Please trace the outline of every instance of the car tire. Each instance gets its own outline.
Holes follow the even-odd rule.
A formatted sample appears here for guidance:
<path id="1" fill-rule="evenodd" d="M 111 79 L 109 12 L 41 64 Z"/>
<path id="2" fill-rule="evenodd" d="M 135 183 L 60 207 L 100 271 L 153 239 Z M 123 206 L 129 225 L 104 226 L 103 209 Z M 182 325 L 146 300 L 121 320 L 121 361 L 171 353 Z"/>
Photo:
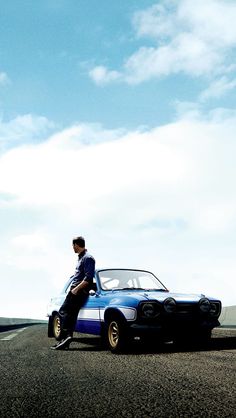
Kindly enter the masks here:
<path id="1" fill-rule="evenodd" d="M 52 333 L 54 338 L 59 341 L 60 339 L 61 341 L 61 321 L 60 316 L 59 314 L 55 314 L 53 317 L 52 322 Z"/>
<path id="2" fill-rule="evenodd" d="M 48 337 L 51 338 L 53 337 L 52 325 L 53 317 L 51 316 L 49 316 L 48 323 Z"/>
<path id="3" fill-rule="evenodd" d="M 123 321 L 119 318 L 114 317 L 109 320 L 107 324 L 107 341 L 109 349 L 114 353 L 118 353 L 123 351 L 126 347 L 127 343 L 126 328 L 125 322 Z"/>

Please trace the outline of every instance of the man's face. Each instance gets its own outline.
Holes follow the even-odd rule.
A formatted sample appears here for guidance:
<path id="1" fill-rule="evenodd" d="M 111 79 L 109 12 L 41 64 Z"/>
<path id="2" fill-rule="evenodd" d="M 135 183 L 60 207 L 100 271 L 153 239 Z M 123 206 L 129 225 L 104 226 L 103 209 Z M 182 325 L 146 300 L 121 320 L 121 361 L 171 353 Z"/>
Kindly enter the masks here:
<path id="1" fill-rule="evenodd" d="M 81 249 L 80 248 L 76 243 L 73 243 L 72 245 L 75 253 L 79 253 Z"/>

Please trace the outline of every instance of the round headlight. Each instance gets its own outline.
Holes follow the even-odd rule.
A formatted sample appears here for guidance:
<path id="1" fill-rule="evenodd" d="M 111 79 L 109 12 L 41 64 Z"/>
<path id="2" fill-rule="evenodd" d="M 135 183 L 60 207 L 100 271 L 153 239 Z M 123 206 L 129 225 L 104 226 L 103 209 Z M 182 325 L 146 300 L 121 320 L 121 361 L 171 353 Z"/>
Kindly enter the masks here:
<path id="1" fill-rule="evenodd" d="M 209 312 L 211 308 L 210 301 L 206 298 L 204 298 L 200 300 L 199 303 L 199 307 L 201 312 L 204 313 L 209 313 Z"/>
<path id="2" fill-rule="evenodd" d="M 176 310 L 176 301 L 172 298 L 167 298 L 166 300 L 165 298 L 164 305 L 164 309 L 166 313 L 170 314 L 175 312 Z"/>
<path id="3" fill-rule="evenodd" d="M 219 315 L 220 311 L 220 304 L 218 303 L 211 303 L 210 306 L 210 313 L 212 316 L 216 316 Z"/>
<path id="4" fill-rule="evenodd" d="M 143 303 L 141 307 L 141 311 L 142 315 L 143 316 L 147 318 L 152 318 L 156 317 L 159 313 L 158 305 L 155 303 L 150 303 L 146 302 L 148 303 Z"/>

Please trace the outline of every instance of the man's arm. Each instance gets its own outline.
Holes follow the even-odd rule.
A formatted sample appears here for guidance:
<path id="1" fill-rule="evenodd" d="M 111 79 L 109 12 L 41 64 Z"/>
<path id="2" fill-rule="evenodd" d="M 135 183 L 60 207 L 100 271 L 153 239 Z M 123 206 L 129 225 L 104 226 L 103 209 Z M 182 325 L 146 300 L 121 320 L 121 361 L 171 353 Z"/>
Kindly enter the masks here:
<path id="1" fill-rule="evenodd" d="M 82 290 L 89 286 L 90 285 L 88 284 L 92 282 L 95 270 L 95 260 L 91 257 L 87 257 L 84 263 L 84 272 L 85 276 L 83 280 L 75 287 L 71 290 L 72 294 L 76 295 L 77 294 Z"/>
<path id="2" fill-rule="evenodd" d="M 71 290 L 71 293 L 75 295 L 79 293 L 79 292 L 87 287 L 88 287 L 89 283 L 84 278 L 84 280 Z"/>

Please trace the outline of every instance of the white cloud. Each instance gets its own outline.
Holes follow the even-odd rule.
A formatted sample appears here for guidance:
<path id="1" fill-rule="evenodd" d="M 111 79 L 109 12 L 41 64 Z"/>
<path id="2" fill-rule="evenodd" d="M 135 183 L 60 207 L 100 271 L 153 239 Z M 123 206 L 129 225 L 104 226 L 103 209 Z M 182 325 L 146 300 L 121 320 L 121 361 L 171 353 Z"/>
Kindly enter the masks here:
<path id="1" fill-rule="evenodd" d="M 191 0 L 170 1 L 163 1 L 147 9 L 135 13 L 133 20 L 134 28 L 138 38 L 147 37 L 154 43 L 151 47 L 143 45 L 131 55 L 126 58 L 121 72 L 107 70 L 106 67 L 96 67 L 89 73 L 97 84 L 117 80 L 123 81 L 132 84 L 137 84 L 150 79 L 173 74 L 183 73 L 192 77 L 206 76 L 210 77 L 221 76 L 234 69 L 234 56 L 233 52 L 236 45 L 236 29 L 235 25 L 236 15 L 236 5 L 233 1 L 205 0 L 200 0 L 193 5 Z"/>
<path id="2" fill-rule="evenodd" d="M 190 31 L 198 35 L 198 37 L 218 48 L 233 47 L 235 46 L 236 38 L 235 17 L 236 19 L 236 6 L 234 1 L 222 0 L 199 0 L 196 5 L 192 6 L 191 0 L 183 0 L 178 3 L 177 16 L 178 22 L 184 24 L 188 29 Z"/>
<path id="3" fill-rule="evenodd" d="M 134 21 L 138 36 L 151 36 L 157 42 L 157 46 L 150 48 L 142 47 L 125 62 L 126 78 L 128 82 L 138 83 L 156 76 L 167 75 L 182 72 L 186 74 L 196 76 L 209 74 L 224 71 L 227 64 L 227 55 L 228 49 L 236 47 L 236 32 L 235 28 L 236 6 L 231 2 L 221 2 L 213 0 L 206 0 L 197 2 L 193 8 L 191 0 L 183 0 L 176 3 L 175 7 L 170 7 L 168 2 L 164 2 L 160 5 L 156 5 L 135 15 Z"/>
<path id="4" fill-rule="evenodd" d="M 0 120 L 0 150 L 4 150 L 11 147 L 19 145 L 23 143 L 32 142 L 34 139 L 36 142 L 40 139 L 44 138 L 55 127 L 53 123 L 49 121 L 46 117 L 40 116 L 36 116 L 29 114 L 18 116 L 14 119 L 7 122 Z"/>
<path id="5" fill-rule="evenodd" d="M 136 132 L 120 136 L 116 141 L 101 143 L 88 147 L 81 142 L 81 131 L 78 126 L 67 131 L 63 134 L 53 136 L 50 140 L 33 147 L 22 147 L 11 151 L 4 155 L 0 161 L 0 188 L 3 193 L 11 193 L 18 196 L 20 203 L 40 205 L 60 204 L 70 207 L 79 203 L 80 211 L 87 206 L 88 201 L 95 199 L 97 196 L 108 195 L 121 191 L 121 187 L 129 190 L 130 184 L 133 188 L 133 177 L 141 186 L 148 180 L 151 173 L 155 174 L 155 181 L 165 186 L 176 182 L 183 173 L 185 165 L 179 152 L 173 153 L 169 150 L 170 145 L 159 143 L 156 139 L 158 131 L 150 134 Z M 78 195 L 74 191 L 81 175 L 85 177 L 86 181 L 80 183 L 79 196 L 85 196 L 80 203 Z M 71 131 L 75 132 L 77 128 L 77 148 L 70 138 Z M 163 161 L 168 160 L 172 168 L 176 168 L 174 176 Z M 143 163 L 144 158 L 149 159 L 148 168 Z M 10 169 L 11 165 L 16 168 L 13 173 Z M 128 175 L 132 166 L 132 176 Z M 16 179 L 15 172 L 19 173 Z M 85 191 L 91 190 L 91 194 Z M 118 134 L 114 132 L 114 137 Z M 66 134 L 68 134 L 66 143 Z M 7 176 L 3 175 L 8 172 Z"/>
<path id="6" fill-rule="evenodd" d="M 182 34 L 177 37 L 168 45 L 156 48 L 150 47 L 142 47 L 125 62 L 125 78 L 128 83 L 135 84 L 148 80 L 154 77 L 167 76 L 181 72 L 193 76 L 197 76 L 209 73 L 216 66 L 222 63 L 218 54 L 214 50 L 210 51 L 206 44 L 200 39 L 193 35 L 186 34 Z"/>
<path id="7" fill-rule="evenodd" d="M 236 88 L 236 78 L 231 80 L 224 76 L 219 79 L 214 80 L 205 91 L 203 91 L 200 95 L 200 100 L 203 101 L 207 100 L 210 98 L 219 98 L 221 97 L 228 92 Z"/>
<path id="8" fill-rule="evenodd" d="M 36 279 L 37 286 L 45 287 L 45 305 L 55 283 L 60 287 L 68 276 L 73 273 L 74 260 L 70 242 L 75 234 L 80 233 L 86 236 L 89 248 L 96 256 L 98 266 L 118 265 L 151 269 L 173 290 L 208 292 L 223 299 L 224 304 L 235 304 L 235 282 L 232 278 L 236 271 L 235 253 L 236 201 L 234 180 L 236 175 L 234 156 L 236 151 L 235 137 L 236 115 L 221 111 L 204 118 L 192 113 L 183 114 L 176 122 L 149 131 L 121 132 L 104 131 L 96 126 L 77 125 L 56 134 L 43 143 L 19 147 L 6 152 L 0 159 L 0 193 L 9 193 L 16 198 L 5 201 L 1 209 L 2 228 L 0 240 L 1 277 L 9 277 L 10 282 L 20 279 L 23 285 L 27 279 L 29 296 L 33 299 L 32 284 Z M 8 213 L 19 219 L 16 230 L 9 228 Z M 28 218 L 34 215 L 34 223 L 29 225 Z M 86 142 L 86 131 L 91 140 Z M 101 142 L 102 136 L 108 141 Z"/>
<path id="9" fill-rule="evenodd" d="M 89 75 L 94 82 L 99 85 L 103 85 L 116 81 L 120 79 L 120 74 L 118 71 L 110 70 L 103 66 L 96 66 L 91 70 L 89 71 Z"/>
<path id="10" fill-rule="evenodd" d="M 218 201 L 218 202 L 211 204 L 206 205 L 203 212 L 199 212 L 197 215 L 197 223 L 199 227 L 203 230 L 212 234 L 226 231 L 228 229 L 235 223 L 235 203 L 229 201 L 226 203 Z"/>
<path id="11" fill-rule="evenodd" d="M 41 232 L 33 231 L 35 232 L 33 232 L 29 234 L 22 234 L 14 237 L 11 242 L 14 247 L 20 252 L 25 250 L 34 252 L 38 250 L 42 250 L 47 243 L 48 241 L 48 237 L 41 234 Z"/>
<path id="12" fill-rule="evenodd" d="M 38 271 L 40 268 L 40 272 L 44 274 L 48 271 L 48 254 L 50 239 L 50 235 L 39 229 L 28 233 L 22 234 L 14 236 L 10 239 L 9 244 L 11 251 L 9 254 L 5 254 L 4 258 L 7 265 L 18 269 L 19 274 L 21 270 L 23 271 Z M 5 252 L 3 250 L 2 254 Z"/>
<path id="13" fill-rule="evenodd" d="M 133 17 L 133 25 L 136 31 L 138 37 L 145 37 L 143 36 L 151 37 L 155 39 L 163 39 L 163 37 L 172 36 L 175 34 L 176 30 L 175 16 L 172 9 L 173 5 L 173 2 L 161 2 L 163 3 L 156 4 L 147 9 L 140 11 L 136 12 Z"/>

